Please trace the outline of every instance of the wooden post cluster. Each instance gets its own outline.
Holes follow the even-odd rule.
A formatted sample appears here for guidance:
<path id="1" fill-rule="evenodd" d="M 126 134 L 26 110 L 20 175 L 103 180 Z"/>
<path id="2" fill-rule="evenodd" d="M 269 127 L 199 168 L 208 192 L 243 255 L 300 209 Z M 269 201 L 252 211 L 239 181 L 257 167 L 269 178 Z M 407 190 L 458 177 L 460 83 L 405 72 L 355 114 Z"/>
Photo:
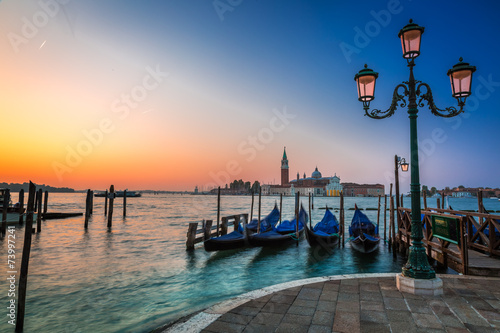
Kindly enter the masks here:
<path id="1" fill-rule="evenodd" d="M 19 193 L 19 225 L 23 225 L 24 206 L 24 189 L 21 189 Z"/>
<path id="2" fill-rule="evenodd" d="M 42 193 L 43 193 L 42 189 L 39 189 L 38 192 L 37 201 L 38 205 L 37 220 L 37 232 L 41 232 L 41 227 L 42 209 Z"/>
<path id="3" fill-rule="evenodd" d="M 2 216 L 2 225 L 1 232 L 3 238 L 6 234 L 7 222 L 7 213 L 10 196 L 10 192 L 7 188 L 7 190 L 5 190 L 3 199 Z"/>
<path id="4" fill-rule="evenodd" d="M 16 333 L 23 332 L 25 312 L 28 270 L 31 246 L 32 232 L 33 218 L 36 189 L 35 185 L 30 180 L 27 209 L 27 213 L 23 251 L 21 261 L 21 266 L 19 280 L 18 297 L 17 318 L 15 330 Z"/>
<path id="5" fill-rule="evenodd" d="M 107 227 L 110 228 L 112 227 L 112 222 L 113 210 L 114 200 L 115 194 L 114 185 L 111 185 L 110 187 L 109 194 L 110 198 L 109 199 L 109 207 L 108 218 Z"/>

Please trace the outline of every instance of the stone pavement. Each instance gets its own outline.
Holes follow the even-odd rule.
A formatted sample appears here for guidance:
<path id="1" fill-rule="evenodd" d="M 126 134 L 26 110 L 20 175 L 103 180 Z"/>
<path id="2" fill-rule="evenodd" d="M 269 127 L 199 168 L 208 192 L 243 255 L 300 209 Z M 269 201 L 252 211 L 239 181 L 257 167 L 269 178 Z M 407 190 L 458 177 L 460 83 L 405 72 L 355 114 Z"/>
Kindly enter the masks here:
<path id="1" fill-rule="evenodd" d="M 440 296 L 418 296 L 400 292 L 396 287 L 395 274 L 367 274 L 362 277 L 356 275 L 309 279 L 318 282 L 301 285 L 269 293 L 263 296 L 249 300 L 244 298 L 227 303 L 220 308 L 215 307 L 191 319 L 198 325 L 171 327 L 167 332 L 286 332 L 350 332 L 479 332 L 483 333 L 500 332 L 500 278 L 490 278 L 449 275 L 438 275 L 443 281 L 444 294 Z"/>

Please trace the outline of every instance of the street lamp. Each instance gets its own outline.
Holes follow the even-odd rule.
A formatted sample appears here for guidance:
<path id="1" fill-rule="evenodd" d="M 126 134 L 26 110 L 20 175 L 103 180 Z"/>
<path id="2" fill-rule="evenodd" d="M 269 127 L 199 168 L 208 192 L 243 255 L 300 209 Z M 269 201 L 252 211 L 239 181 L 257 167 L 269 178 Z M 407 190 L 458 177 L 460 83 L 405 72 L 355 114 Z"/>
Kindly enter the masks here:
<path id="1" fill-rule="evenodd" d="M 374 97 L 375 82 L 379 74 L 366 67 L 354 76 L 358 86 L 358 99 L 363 102 L 363 108 L 367 116 L 377 119 L 382 119 L 392 116 L 398 106 L 405 107 L 408 103 L 408 112 L 410 120 L 411 176 L 411 237 L 412 243 L 410 250 L 408 261 L 402 269 L 402 276 L 406 278 L 419 279 L 434 279 L 436 274 L 428 262 L 426 252 L 422 242 L 423 236 L 421 218 L 419 169 L 418 154 L 417 123 L 418 106 L 423 107 L 425 99 L 429 108 L 434 115 L 444 117 L 453 117 L 463 112 L 466 98 L 471 94 L 472 73 L 477 69 L 467 63 L 463 63 L 461 57 L 459 63 L 454 66 L 447 73 L 451 80 L 452 96 L 457 99 L 459 108 L 451 107 L 440 109 L 434 104 L 432 92 L 428 84 L 415 80 L 412 69 L 415 65 L 415 58 L 419 56 L 421 39 L 424 29 L 411 21 L 398 34 L 401 40 L 403 56 L 406 60 L 410 71 L 409 80 L 397 85 L 394 91 L 392 102 L 388 110 L 382 111 L 378 109 L 369 110 L 369 106 Z"/>
<path id="2" fill-rule="evenodd" d="M 401 169 L 403 172 L 407 172 L 408 171 L 409 163 L 408 164 L 405 160 L 405 158 L 400 158 L 402 157 L 397 156 L 397 167 L 401 167 Z"/>

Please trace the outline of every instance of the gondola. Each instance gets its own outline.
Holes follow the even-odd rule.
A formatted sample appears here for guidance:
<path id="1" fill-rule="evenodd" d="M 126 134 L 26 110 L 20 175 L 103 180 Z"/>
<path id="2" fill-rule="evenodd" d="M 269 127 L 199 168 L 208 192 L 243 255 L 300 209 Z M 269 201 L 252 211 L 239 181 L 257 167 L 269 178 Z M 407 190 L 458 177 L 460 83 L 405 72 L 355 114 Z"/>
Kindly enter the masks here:
<path id="1" fill-rule="evenodd" d="M 360 211 L 355 204 L 355 212 L 349 229 L 350 241 L 351 247 L 360 252 L 365 253 L 370 253 L 374 251 L 378 248 L 380 241 L 380 237 L 378 233 L 378 226 L 370 221 L 367 216 Z"/>
<path id="2" fill-rule="evenodd" d="M 311 230 L 306 224 L 306 237 L 309 244 L 311 246 L 333 247 L 338 245 L 339 241 L 339 224 L 334 214 L 333 214 L 326 208 L 324 216 L 320 222 L 315 225 Z"/>
<path id="3" fill-rule="evenodd" d="M 245 234 L 243 231 L 243 227 L 240 222 L 238 230 L 219 237 L 210 238 L 204 242 L 204 247 L 206 251 L 212 251 L 229 250 L 236 249 L 244 247 L 248 244 L 248 240 L 245 238 Z M 270 230 L 276 224 L 279 219 L 279 211 L 276 205 L 273 209 L 265 218 L 261 220 L 261 230 Z M 254 229 L 253 220 L 247 227 L 247 234 L 252 234 Z M 255 221 L 255 230 L 257 230 L 257 224 Z"/>
<path id="4" fill-rule="evenodd" d="M 283 246 L 298 241 L 303 236 L 305 225 L 308 219 L 308 215 L 302 206 L 299 213 L 298 236 L 297 239 L 296 218 L 290 221 L 288 220 L 283 221 L 269 231 L 252 234 L 248 234 L 248 239 L 251 246 L 261 246 L 265 247 L 276 246 Z"/>

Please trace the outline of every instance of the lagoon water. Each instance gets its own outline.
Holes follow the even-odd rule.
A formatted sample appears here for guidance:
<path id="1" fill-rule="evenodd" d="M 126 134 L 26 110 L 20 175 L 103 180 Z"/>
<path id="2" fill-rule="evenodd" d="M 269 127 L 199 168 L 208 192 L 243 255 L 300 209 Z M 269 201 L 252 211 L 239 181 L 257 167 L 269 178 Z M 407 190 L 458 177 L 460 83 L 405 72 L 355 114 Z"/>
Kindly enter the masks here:
<path id="1" fill-rule="evenodd" d="M 407 259 L 400 257 L 394 260 L 385 243 L 375 254 L 363 256 L 352 250 L 347 243 L 344 249 L 334 249 L 331 253 L 311 249 L 304 238 L 299 245 L 278 249 L 252 248 L 208 254 L 200 245 L 192 253 L 185 250 L 187 223 L 204 219 L 216 219 L 216 196 L 172 195 L 157 195 L 147 194 L 139 198 L 127 198 L 127 218 L 122 218 L 122 199 L 116 199 L 112 230 L 108 232 L 103 212 L 104 198 L 95 198 L 94 213 L 85 231 L 83 217 L 43 221 L 41 233 L 33 235 L 29 270 L 25 326 L 25 332 L 148 332 L 159 326 L 228 298 L 256 289 L 283 282 L 312 277 L 342 274 L 388 272 L 399 272 Z M 49 198 L 49 212 L 84 212 L 85 193 L 70 194 L 54 193 Z M 222 196 L 221 216 L 249 213 L 251 200 L 250 196 Z M 378 198 L 345 198 L 346 225 L 350 223 L 355 202 L 361 208 L 377 208 Z M 318 207 L 331 206 L 339 208 L 339 198 L 314 198 L 313 223 L 317 223 L 325 212 Z M 15 328 L 7 323 L 7 282 L 3 277 L 0 286 L 3 313 L 0 328 L 1 332 L 13 332 Z M 454 209 L 477 209 L 477 199 L 448 199 Z M 16 225 L 16 270 L 20 269 L 24 229 Z M 283 203 L 283 217 L 287 219 L 293 216 L 294 197 L 285 197 Z M 266 215 L 280 197 L 262 197 L 262 216 Z M 485 209 L 500 211 L 499 200 L 484 199 Z M 3 263 L 7 262 L 7 240 L 0 240 L 0 252 Z M 377 210 L 364 210 L 370 219 L 377 221 Z M 428 199 L 429 207 L 436 206 L 436 199 Z M 410 198 L 405 198 L 404 206 L 409 207 Z M 379 233 L 383 234 L 383 214 Z M 6 265 L 2 265 L 4 272 L 2 276 L 6 276 Z"/>

